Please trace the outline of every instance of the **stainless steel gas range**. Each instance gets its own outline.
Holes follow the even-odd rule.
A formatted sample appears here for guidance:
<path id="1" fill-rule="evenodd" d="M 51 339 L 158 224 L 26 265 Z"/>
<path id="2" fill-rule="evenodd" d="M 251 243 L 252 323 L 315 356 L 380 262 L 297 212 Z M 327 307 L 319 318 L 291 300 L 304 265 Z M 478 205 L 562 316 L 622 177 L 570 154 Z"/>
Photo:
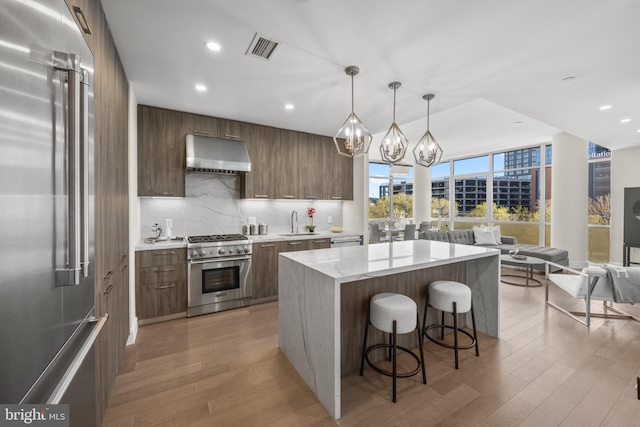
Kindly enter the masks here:
<path id="1" fill-rule="evenodd" d="M 252 288 L 250 272 L 252 247 L 250 241 L 246 236 L 238 234 L 194 236 L 187 237 L 188 271 L 188 317 L 250 305 Z"/>

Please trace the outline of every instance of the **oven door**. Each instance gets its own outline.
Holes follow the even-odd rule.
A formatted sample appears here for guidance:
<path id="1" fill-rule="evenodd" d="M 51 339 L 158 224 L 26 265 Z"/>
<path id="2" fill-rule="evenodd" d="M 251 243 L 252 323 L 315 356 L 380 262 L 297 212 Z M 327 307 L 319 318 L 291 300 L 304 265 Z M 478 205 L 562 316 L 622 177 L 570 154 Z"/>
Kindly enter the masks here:
<path id="1" fill-rule="evenodd" d="M 188 307 L 193 307 L 244 298 L 251 297 L 251 280 L 249 275 L 251 262 L 251 257 L 236 257 L 219 260 L 190 261 L 188 272 Z"/>

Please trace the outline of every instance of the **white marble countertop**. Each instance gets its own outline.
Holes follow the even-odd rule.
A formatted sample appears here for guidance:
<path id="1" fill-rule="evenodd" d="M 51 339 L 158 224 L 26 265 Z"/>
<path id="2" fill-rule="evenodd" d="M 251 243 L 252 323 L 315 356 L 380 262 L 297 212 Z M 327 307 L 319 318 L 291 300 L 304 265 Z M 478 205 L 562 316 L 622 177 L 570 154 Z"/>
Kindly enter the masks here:
<path id="1" fill-rule="evenodd" d="M 337 248 L 284 253 L 279 255 L 295 261 L 334 279 L 340 283 L 348 282 L 369 277 L 376 277 L 469 260 L 492 256 L 498 256 L 501 251 L 491 248 L 426 240 L 413 240 L 358 246 L 350 246 Z"/>
<path id="2" fill-rule="evenodd" d="M 345 237 L 359 237 L 361 234 L 344 232 L 338 233 L 325 230 L 326 231 L 318 231 L 314 233 L 299 233 L 295 235 L 285 235 L 286 233 L 275 233 L 264 235 L 253 235 L 247 236 L 252 243 L 260 242 L 283 241 L 304 240 L 318 238 Z M 176 248 L 185 248 L 187 245 L 185 241 L 181 238 L 180 240 L 174 240 L 158 241 L 155 243 L 147 243 L 144 239 L 138 242 L 135 248 L 136 251 L 154 250 Z"/>

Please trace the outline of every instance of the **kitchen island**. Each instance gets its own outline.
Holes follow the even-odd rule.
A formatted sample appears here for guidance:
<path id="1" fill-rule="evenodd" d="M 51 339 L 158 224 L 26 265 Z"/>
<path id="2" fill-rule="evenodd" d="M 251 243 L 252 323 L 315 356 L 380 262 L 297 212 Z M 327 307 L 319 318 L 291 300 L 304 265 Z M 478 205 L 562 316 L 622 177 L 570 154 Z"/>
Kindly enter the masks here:
<path id="1" fill-rule="evenodd" d="M 279 254 L 279 346 L 293 366 L 335 419 L 341 417 L 341 377 L 358 370 L 367 307 L 370 297 L 380 292 L 397 292 L 415 299 L 421 318 L 426 298 L 428 284 L 435 280 L 454 280 L 465 283 L 471 288 L 478 331 L 497 338 L 499 331 L 499 251 L 495 249 L 425 240 L 413 240 L 371 245 L 284 253 Z M 399 344 L 412 348 L 418 346 L 415 334 L 399 337 Z M 383 339 L 381 333 L 375 340 Z"/>

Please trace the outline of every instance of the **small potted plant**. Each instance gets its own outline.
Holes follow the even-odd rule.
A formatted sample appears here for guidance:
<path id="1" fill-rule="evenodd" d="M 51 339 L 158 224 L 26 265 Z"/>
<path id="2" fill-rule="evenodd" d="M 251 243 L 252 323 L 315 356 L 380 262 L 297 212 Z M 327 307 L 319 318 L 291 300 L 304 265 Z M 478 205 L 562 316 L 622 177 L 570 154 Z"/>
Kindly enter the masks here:
<path id="1" fill-rule="evenodd" d="M 315 208 L 309 207 L 307 210 L 307 214 L 310 219 L 310 225 L 305 226 L 306 229 L 311 233 L 313 233 L 315 229 L 315 225 L 313 223 L 313 219 L 315 212 Z"/>

